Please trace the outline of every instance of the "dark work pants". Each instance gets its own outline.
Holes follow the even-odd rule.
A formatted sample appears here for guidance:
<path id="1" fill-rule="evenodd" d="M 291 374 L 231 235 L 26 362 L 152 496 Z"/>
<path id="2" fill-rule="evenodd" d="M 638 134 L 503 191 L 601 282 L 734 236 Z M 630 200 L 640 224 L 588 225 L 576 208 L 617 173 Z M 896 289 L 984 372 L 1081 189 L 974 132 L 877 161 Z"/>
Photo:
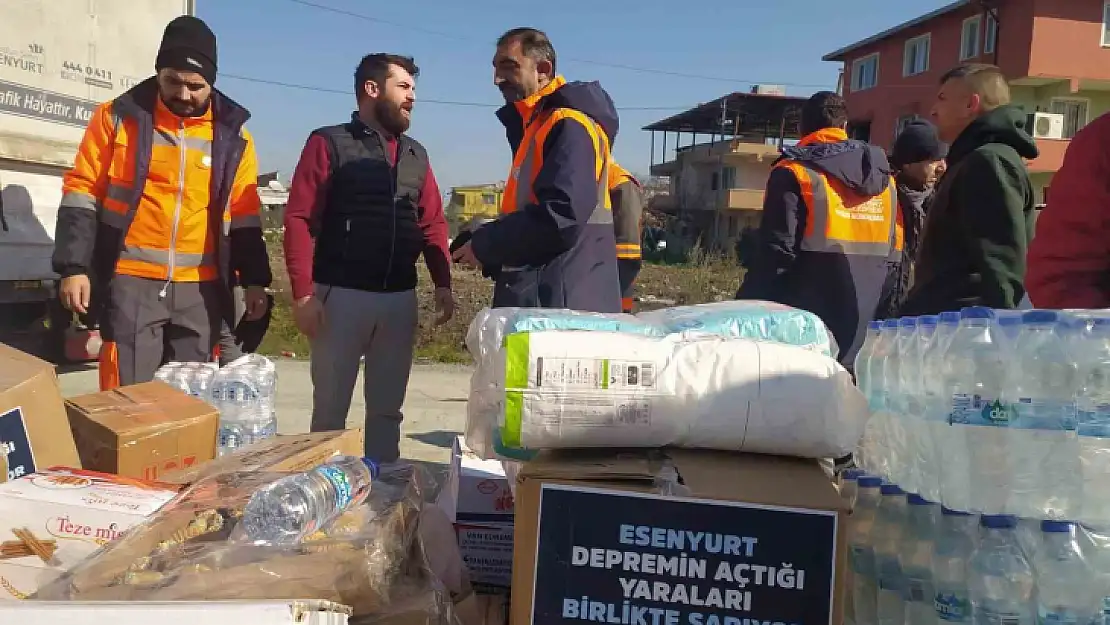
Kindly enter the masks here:
<path id="1" fill-rule="evenodd" d="M 107 305 L 101 323 L 101 335 L 104 342 L 100 354 L 100 381 L 102 390 L 151 381 L 157 369 L 166 362 L 202 362 L 210 360 L 223 321 L 221 317 L 223 285 L 219 281 L 170 283 L 164 297 L 159 296 L 166 282 L 117 274 L 109 285 Z"/>
<path id="2" fill-rule="evenodd" d="M 631 313 L 633 309 L 634 299 L 634 287 L 635 281 L 642 266 L 642 260 L 638 259 L 633 259 L 617 258 L 618 277 L 620 286 L 622 302 L 622 311 L 626 313 Z"/>

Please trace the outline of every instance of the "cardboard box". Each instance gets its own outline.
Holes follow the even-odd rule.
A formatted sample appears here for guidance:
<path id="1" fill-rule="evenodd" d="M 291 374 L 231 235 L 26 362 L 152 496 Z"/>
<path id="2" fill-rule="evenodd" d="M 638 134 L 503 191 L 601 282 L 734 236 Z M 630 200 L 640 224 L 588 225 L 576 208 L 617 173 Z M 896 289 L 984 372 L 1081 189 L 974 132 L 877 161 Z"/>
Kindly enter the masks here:
<path id="1" fill-rule="evenodd" d="M 216 456 L 219 413 L 216 408 L 201 400 L 187 395 L 164 383 L 155 381 L 121 388 L 111 391 L 70 398 L 66 403 L 70 424 L 84 468 L 138 479 L 155 480 L 172 471 L 208 462 Z"/>
<path id="2" fill-rule="evenodd" d="M 53 468 L 0 485 L 0 600 L 23 599 L 162 507 L 178 493 L 175 488 L 76 469 Z M 21 530 L 29 531 L 36 540 L 55 549 L 47 562 L 28 550 L 27 543 L 16 533 Z"/>
<path id="3" fill-rule="evenodd" d="M 161 477 L 160 481 L 178 484 L 190 484 L 208 476 L 233 471 L 283 471 L 294 472 L 305 471 L 320 465 L 334 455 L 348 455 L 361 457 L 364 453 L 364 435 L 361 429 L 290 435 L 280 435 L 242 448 L 233 453 L 210 462 L 170 472 Z"/>
<path id="4" fill-rule="evenodd" d="M 349 621 L 350 608 L 329 602 L 312 600 L 290 601 L 136 602 L 35 602 L 13 603 L 0 606 L 0 622 L 35 624 L 42 623 L 73 625 L 101 625 L 106 622 L 115 625 L 195 625 L 199 623 L 235 623 L 256 625 L 346 625 Z"/>
<path id="5" fill-rule="evenodd" d="M 517 514 L 511 618 L 514 625 L 583 622 L 719 625 L 768 622 L 840 625 L 847 510 L 834 485 L 815 460 L 688 450 L 618 452 L 599 450 L 590 452 L 544 453 L 524 466 L 517 482 Z M 661 495 L 656 480 L 667 466 L 675 469 L 689 495 Z"/>
<path id="6" fill-rule="evenodd" d="M 510 587 L 512 580 L 514 502 L 510 487 L 500 460 L 483 460 L 466 447 L 463 439 L 460 435 L 454 440 L 448 476 L 439 496 L 438 502 L 455 524 L 459 548 L 470 573 L 471 582 L 480 592 L 499 592 Z"/>
<path id="7" fill-rule="evenodd" d="M 69 466 L 81 466 L 70 428 L 53 365 L 4 344 L 0 344 L 0 483 L 33 473 L 39 468 L 58 465 Z"/>

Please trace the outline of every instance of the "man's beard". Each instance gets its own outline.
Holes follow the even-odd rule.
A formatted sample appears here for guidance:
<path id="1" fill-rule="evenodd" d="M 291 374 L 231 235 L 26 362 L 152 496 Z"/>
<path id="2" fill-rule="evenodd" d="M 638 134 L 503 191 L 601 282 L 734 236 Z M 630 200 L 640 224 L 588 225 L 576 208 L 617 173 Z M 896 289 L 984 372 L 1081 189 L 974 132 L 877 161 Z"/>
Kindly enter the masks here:
<path id="1" fill-rule="evenodd" d="M 511 103 L 526 99 L 525 90 L 523 86 L 507 81 L 501 83 L 498 87 L 507 103 Z"/>
<path id="2" fill-rule="evenodd" d="M 380 99 L 375 105 L 375 116 L 378 122 L 386 131 L 395 136 L 399 136 L 409 129 L 410 123 L 410 119 L 404 115 L 402 107 Z"/>

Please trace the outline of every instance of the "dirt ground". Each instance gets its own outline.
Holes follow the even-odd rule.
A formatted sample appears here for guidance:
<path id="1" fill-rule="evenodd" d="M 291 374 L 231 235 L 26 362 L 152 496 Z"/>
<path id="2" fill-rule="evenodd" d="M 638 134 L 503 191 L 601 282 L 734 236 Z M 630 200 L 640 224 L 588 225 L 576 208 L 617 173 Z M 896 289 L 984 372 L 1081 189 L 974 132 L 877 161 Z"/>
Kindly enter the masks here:
<path id="1" fill-rule="evenodd" d="M 416 346 L 416 361 L 428 363 L 467 363 L 472 362 L 464 344 L 467 328 L 476 313 L 489 304 L 492 293 L 492 283 L 477 272 L 456 267 L 453 274 L 453 287 L 458 307 L 454 319 L 441 327 L 434 326 L 435 314 L 430 277 L 421 263 L 418 293 L 421 312 L 421 325 Z M 733 260 L 700 256 L 682 265 L 645 264 L 637 282 L 637 296 L 645 300 L 639 304 L 645 309 L 665 306 L 703 303 L 730 299 L 738 287 L 743 271 Z M 291 310 L 291 295 L 282 252 L 280 231 L 270 231 L 267 236 L 274 276 L 273 286 L 276 303 L 270 328 L 260 350 L 263 354 L 304 359 L 310 355 L 309 341 L 295 328 Z"/>

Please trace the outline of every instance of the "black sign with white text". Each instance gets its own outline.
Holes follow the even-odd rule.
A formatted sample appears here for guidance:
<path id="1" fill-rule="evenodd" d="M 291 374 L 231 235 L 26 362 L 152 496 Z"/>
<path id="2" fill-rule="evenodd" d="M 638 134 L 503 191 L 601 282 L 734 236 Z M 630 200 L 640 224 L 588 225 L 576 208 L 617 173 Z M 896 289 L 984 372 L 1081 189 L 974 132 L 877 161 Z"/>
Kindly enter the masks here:
<path id="1" fill-rule="evenodd" d="M 781 508 L 731 502 L 678 498 L 544 483 L 541 493 L 532 621 L 535 625 L 548 625 L 592 622 L 610 625 L 830 625 L 832 617 L 837 523 L 836 512 Z"/>
<path id="2" fill-rule="evenodd" d="M 86 127 L 99 103 L 4 81 L 0 81 L 0 114 L 8 113 L 82 128 Z"/>
<path id="3" fill-rule="evenodd" d="M 13 480 L 35 472 L 36 468 L 34 456 L 21 407 L 16 407 L 0 414 L 0 456 L 6 457 L 7 480 Z"/>

